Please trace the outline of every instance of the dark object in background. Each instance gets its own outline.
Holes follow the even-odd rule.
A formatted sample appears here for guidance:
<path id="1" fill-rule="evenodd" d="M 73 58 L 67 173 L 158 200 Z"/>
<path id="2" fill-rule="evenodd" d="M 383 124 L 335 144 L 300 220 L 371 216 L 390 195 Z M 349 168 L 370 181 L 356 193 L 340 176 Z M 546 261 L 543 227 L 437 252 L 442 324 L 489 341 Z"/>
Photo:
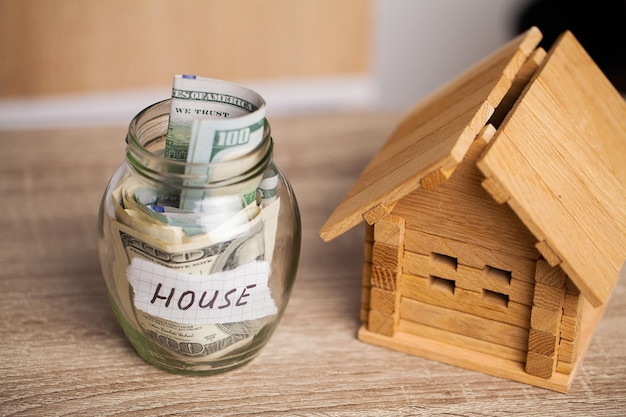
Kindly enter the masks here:
<path id="1" fill-rule="evenodd" d="M 548 50 L 561 33 L 569 29 L 613 84 L 622 94 L 626 94 L 626 0 L 598 0 L 594 1 L 566 0 L 536 0 L 522 10 L 516 22 L 516 31 L 520 33 L 526 30 L 531 26 L 537 26 L 544 35 L 541 45 L 544 49 Z"/>

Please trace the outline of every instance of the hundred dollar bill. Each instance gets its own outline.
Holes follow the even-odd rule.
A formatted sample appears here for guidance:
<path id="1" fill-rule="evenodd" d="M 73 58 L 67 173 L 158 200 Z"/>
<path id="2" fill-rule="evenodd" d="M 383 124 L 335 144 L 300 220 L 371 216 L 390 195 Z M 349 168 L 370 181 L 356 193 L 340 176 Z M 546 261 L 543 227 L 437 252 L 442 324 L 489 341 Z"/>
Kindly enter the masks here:
<path id="1" fill-rule="evenodd" d="M 259 112 L 255 112 L 235 119 L 215 120 L 200 119 L 193 122 L 191 136 L 187 158 L 188 163 L 185 173 L 189 176 L 199 176 L 199 178 L 207 178 L 215 182 L 237 176 L 258 164 L 266 155 L 262 152 L 251 153 L 254 149 L 258 147 L 263 139 L 265 119 L 258 120 Z M 193 188 L 202 184 L 195 184 L 193 180 L 188 180 L 180 198 L 180 208 L 186 210 L 203 210 L 208 198 L 215 196 L 216 192 Z M 245 206 L 256 199 L 256 188 L 261 180 L 254 178 L 245 181 L 237 187 L 236 193 L 240 196 L 240 207 Z M 228 164 L 223 162 L 236 159 L 238 163 Z M 206 162 L 214 163 L 208 166 L 198 165 Z"/>
<path id="2" fill-rule="evenodd" d="M 253 159 L 242 160 L 240 164 L 220 164 L 209 167 L 197 164 L 221 162 L 241 158 L 257 147 L 263 139 L 266 108 L 263 98 L 253 91 L 236 84 L 190 75 L 175 75 L 173 82 L 170 116 L 165 148 L 165 158 L 183 160 L 188 163 L 185 173 L 192 178 L 196 176 L 202 181 L 215 181 L 239 174 L 259 163 L 264 154 L 259 152 Z M 197 183 L 190 179 L 181 194 L 179 208 L 189 211 L 202 211 L 205 207 L 203 202 L 214 194 L 202 189 L 202 182 Z M 243 184 L 238 193 L 241 197 L 239 210 L 256 198 L 256 183 Z"/>
<path id="3" fill-rule="evenodd" d="M 275 201 L 256 219 L 248 232 L 225 241 L 209 244 L 205 240 L 178 244 L 169 244 L 112 219 L 109 230 L 116 238 L 114 263 L 116 292 L 121 304 L 117 307 L 133 313 L 136 327 L 148 338 L 170 351 L 171 355 L 204 360 L 219 358 L 248 344 L 278 310 L 271 293 L 269 280 L 271 260 L 276 232 L 279 201 Z"/>
<path id="4" fill-rule="evenodd" d="M 127 178 L 115 189 L 111 193 L 112 205 L 114 209 L 114 218 L 121 223 L 141 233 L 161 242 L 174 245 L 183 243 L 189 240 L 189 237 L 181 226 L 172 226 L 159 220 L 156 216 L 147 215 L 142 209 L 138 209 L 127 204 L 123 195 L 128 194 L 128 189 L 136 188 L 136 184 L 132 180 Z"/>
<path id="5" fill-rule="evenodd" d="M 278 310 L 270 290 L 270 267 L 274 249 L 280 203 L 276 196 L 279 175 L 271 168 L 253 178 L 239 178 L 241 174 L 268 158 L 271 143 L 262 146 L 265 127 L 265 103 L 259 95 L 238 85 L 192 76 L 175 76 L 170 117 L 164 157 L 187 161 L 186 175 L 190 178 L 179 198 L 143 182 L 128 177 L 112 194 L 116 220 L 111 220 L 110 229 L 116 243 L 114 271 L 118 308 L 132 314 L 134 328 L 175 355 L 205 359 L 222 357 L 233 350 L 246 346 Z M 221 185 L 206 191 L 204 186 L 207 181 L 218 181 Z M 228 181 L 232 176 L 236 179 L 229 185 Z"/>
<path id="6" fill-rule="evenodd" d="M 224 159 L 229 154 L 229 150 L 249 143 L 252 135 L 260 128 L 262 132 L 266 109 L 264 99 L 255 92 L 237 84 L 191 75 L 175 75 L 173 82 L 170 117 L 165 149 L 165 158 L 193 162 L 211 162 L 217 158 Z M 207 123 L 202 123 L 200 130 L 201 139 L 207 138 L 209 152 L 204 151 L 202 156 L 189 156 L 189 147 L 192 136 L 192 126 L 203 120 L 211 120 Z M 209 128 L 214 122 L 231 120 L 215 129 Z"/>
<path id="7" fill-rule="evenodd" d="M 264 204 L 262 210 L 253 203 L 254 214 L 246 213 L 242 219 L 232 219 L 206 233 L 188 237 L 181 226 L 172 226 L 158 218 L 146 214 L 147 206 L 158 196 L 156 192 L 128 177 L 112 194 L 116 220 L 111 220 L 110 227 L 115 249 L 114 265 L 115 287 L 112 291 L 117 294 L 118 308 L 133 313 L 135 328 L 140 330 L 145 336 L 171 350 L 173 355 L 192 356 L 202 360 L 219 358 L 251 342 L 254 336 L 273 315 L 276 307 L 267 295 L 269 270 L 261 268 L 255 276 L 246 268 L 251 265 L 269 265 L 273 255 L 280 201 Z M 171 307 L 180 305 L 187 310 L 191 290 L 209 293 L 200 304 L 201 296 L 197 296 L 198 306 L 224 307 L 225 303 L 248 299 L 250 292 L 243 292 L 251 284 L 266 296 L 261 299 L 264 309 L 255 308 L 255 315 L 244 316 L 237 312 L 229 317 L 218 315 L 193 316 L 191 321 L 187 318 L 161 314 L 145 307 L 145 296 L 142 304 L 137 301 L 137 294 L 151 294 L 155 301 L 167 302 L 171 294 Z M 161 283 L 172 287 L 156 289 L 147 287 L 161 277 L 175 276 L 175 280 Z M 215 281 L 224 285 L 228 282 L 235 286 L 220 296 L 217 289 L 211 286 Z M 179 287 L 174 291 L 173 281 Z M 142 274 L 138 270 L 150 271 Z"/>

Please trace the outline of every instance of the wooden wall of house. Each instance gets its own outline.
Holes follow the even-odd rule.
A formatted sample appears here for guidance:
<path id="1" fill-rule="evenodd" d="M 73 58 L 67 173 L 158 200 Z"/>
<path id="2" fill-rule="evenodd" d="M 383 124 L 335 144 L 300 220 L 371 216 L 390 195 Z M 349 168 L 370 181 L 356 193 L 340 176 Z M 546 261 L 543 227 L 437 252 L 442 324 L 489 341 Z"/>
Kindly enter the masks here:
<path id="1" fill-rule="evenodd" d="M 535 239 L 511 209 L 506 205 L 497 204 L 481 186 L 483 177 L 474 164 L 484 146 L 483 142 L 475 141 L 464 160 L 446 182 L 432 190 L 418 189 L 400 200 L 391 213 L 406 220 L 405 227 L 398 329 L 458 345 L 460 339 L 464 345 L 473 349 L 522 363 L 526 361 L 535 276 L 535 267 L 539 254 L 534 247 Z"/>
<path id="2" fill-rule="evenodd" d="M 189 73 L 234 81 L 240 81 L 364 74 L 370 71 L 371 4 L 369 0 L 134 0 L 53 0 L 0 0 L 0 98 L 157 87 L 170 84 L 172 75 L 179 73 Z"/>

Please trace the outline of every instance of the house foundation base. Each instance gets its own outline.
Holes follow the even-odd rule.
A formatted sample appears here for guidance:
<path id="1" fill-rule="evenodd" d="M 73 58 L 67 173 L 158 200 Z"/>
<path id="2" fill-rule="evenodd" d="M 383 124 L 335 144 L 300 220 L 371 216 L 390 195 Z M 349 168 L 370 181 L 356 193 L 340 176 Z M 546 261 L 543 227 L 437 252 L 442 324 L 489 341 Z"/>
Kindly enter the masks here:
<path id="1" fill-rule="evenodd" d="M 369 331 L 366 324 L 362 325 L 358 332 L 358 339 L 366 343 L 394 350 L 478 372 L 543 388 L 563 393 L 568 392 L 590 343 L 594 331 L 604 312 L 604 307 L 593 309 L 589 304 L 588 309 L 591 313 L 586 315 L 581 324 L 581 343 L 577 359 L 569 374 L 554 372 L 550 378 L 546 379 L 528 374 L 523 363 L 476 351 L 469 348 L 427 338 L 422 336 L 401 331 L 395 331 L 393 336 L 386 336 Z"/>

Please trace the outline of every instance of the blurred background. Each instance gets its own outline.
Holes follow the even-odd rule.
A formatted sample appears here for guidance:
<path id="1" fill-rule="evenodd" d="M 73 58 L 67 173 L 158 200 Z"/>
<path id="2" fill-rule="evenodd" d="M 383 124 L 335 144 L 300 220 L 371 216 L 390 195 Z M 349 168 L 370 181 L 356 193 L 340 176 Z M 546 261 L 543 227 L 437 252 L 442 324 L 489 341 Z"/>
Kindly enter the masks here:
<path id="1" fill-rule="evenodd" d="M 570 29 L 618 88 L 624 90 L 626 0 L 577 1 L 549 0 L 127 0 L 0 0 L 0 129 L 127 123 L 141 108 L 169 96 L 173 74 L 188 73 L 242 83 L 263 95 L 268 103 L 268 117 L 319 112 L 365 110 L 402 111 L 533 24 L 543 31 L 546 50 L 562 30 Z"/>

